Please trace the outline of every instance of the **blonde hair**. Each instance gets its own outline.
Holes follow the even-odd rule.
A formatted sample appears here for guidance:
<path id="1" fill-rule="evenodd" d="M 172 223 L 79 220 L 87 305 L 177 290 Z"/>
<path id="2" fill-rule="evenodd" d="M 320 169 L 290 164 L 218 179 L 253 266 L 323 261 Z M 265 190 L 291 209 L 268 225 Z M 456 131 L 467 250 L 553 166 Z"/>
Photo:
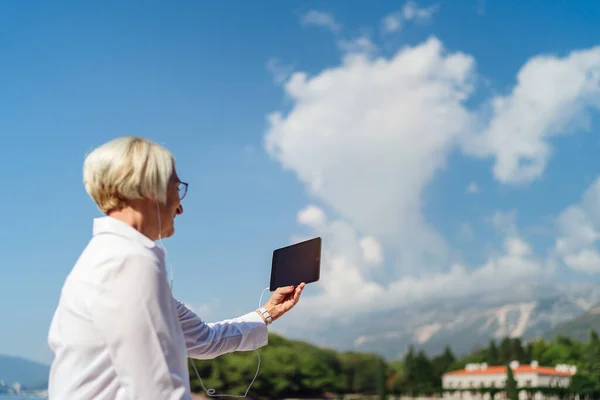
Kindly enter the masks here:
<path id="1" fill-rule="evenodd" d="M 175 160 L 169 150 L 149 140 L 135 136 L 127 136 L 114 139 L 98 147 L 86 156 L 83 166 L 83 181 L 86 191 L 104 214 L 123 208 L 128 200 L 139 199 L 148 199 L 157 200 L 164 204 L 167 196 L 167 186 L 175 165 Z"/>

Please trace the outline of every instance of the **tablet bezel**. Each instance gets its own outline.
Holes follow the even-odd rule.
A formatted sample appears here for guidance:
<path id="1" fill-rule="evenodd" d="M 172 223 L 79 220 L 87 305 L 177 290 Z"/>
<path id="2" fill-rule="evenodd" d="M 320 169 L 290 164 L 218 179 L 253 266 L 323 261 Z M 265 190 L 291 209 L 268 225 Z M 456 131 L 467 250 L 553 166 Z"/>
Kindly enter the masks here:
<path id="1" fill-rule="evenodd" d="M 269 289 L 272 292 L 283 285 L 276 285 L 277 274 L 276 263 L 278 254 L 282 251 L 296 246 L 305 245 L 311 242 L 315 242 L 318 249 L 317 256 L 315 262 L 312 266 L 317 272 L 308 280 L 304 280 L 305 284 L 313 283 L 319 281 L 320 277 L 321 256 L 322 248 L 322 237 L 316 237 L 307 240 L 283 247 L 277 249 L 273 251 L 271 270 L 270 284 Z M 294 284 L 299 284 L 302 282 L 298 282 Z"/>

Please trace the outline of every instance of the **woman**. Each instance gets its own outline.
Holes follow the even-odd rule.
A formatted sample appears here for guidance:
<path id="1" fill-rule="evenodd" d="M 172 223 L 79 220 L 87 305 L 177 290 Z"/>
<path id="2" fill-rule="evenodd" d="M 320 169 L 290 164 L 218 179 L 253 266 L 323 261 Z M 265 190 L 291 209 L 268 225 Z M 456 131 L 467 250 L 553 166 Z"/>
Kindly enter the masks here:
<path id="1" fill-rule="evenodd" d="M 84 162 L 83 177 L 86 190 L 105 216 L 93 220 L 93 235 L 66 280 L 50 327 L 48 343 L 55 355 L 49 376 L 49 396 L 51 400 L 191 399 L 187 362 L 187 358 L 210 359 L 229 352 L 254 350 L 267 344 L 268 334 L 267 325 L 287 312 L 297 303 L 304 286 L 279 288 L 262 308 L 234 319 L 208 324 L 172 297 L 166 274 L 164 252 L 154 241 L 174 235 L 174 218 L 184 212 L 181 202 L 187 191 L 187 184 L 180 180 L 176 171 L 174 158 L 167 149 L 139 137 L 122 137 L 104 144 L 89 154 Z"/>

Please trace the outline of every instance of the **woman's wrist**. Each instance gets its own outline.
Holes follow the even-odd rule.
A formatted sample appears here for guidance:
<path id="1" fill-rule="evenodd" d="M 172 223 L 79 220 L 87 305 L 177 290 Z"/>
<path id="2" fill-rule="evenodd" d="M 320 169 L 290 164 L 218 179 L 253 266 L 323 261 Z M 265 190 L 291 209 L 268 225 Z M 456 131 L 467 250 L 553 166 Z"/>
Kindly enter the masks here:
<path id="1" fill-rule="evenodd" d="M 276 320 L 280 316 L 277 312 L 274 306 L 268 303 L 259 309 L 255 311 L 259 314 L 265 323 L 268 324 Z M 261 310 L 265 309 L 268 314 L 268 316 L 263 313 Z M 268 321 L 268 317 L 269 315 L 271 320 L 272 321 Z"/>

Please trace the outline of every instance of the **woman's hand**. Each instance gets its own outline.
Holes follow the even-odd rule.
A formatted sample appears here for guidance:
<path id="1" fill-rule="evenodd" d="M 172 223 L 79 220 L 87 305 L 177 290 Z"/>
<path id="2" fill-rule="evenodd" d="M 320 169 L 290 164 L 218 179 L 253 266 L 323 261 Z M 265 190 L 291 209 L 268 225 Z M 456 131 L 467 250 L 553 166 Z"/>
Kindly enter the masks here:
<path id="1" fill-rule="evenodd" d="M 269 313 L 274 321 L 294 307 L 297 303 L 300 297 L 302 291 L 305 286 L 304 282 L 295 287 L 291 286 L 277 288 L 269 300 L 264 307 Z"/>

